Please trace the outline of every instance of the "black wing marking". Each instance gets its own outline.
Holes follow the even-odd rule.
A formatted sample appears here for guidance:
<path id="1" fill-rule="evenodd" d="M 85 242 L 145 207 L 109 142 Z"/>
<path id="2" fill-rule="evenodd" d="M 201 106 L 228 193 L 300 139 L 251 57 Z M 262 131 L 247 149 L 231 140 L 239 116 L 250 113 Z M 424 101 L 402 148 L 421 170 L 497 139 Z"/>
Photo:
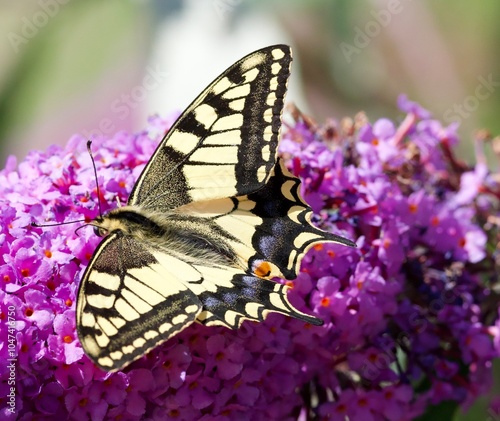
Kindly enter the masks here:
<path id="1" fill-rule="evenodd" d="M 205 89 L 180 117 L 162 141 L 139 178 L 129 198 L 129 205 L 138 205 L 145 209 L 164 212 L 197 201 L 250 194 L 263 186 L 267 180 L 276 161 L 282 110 L 291 60 L 290 47 L 283 45 L 276 45 L 259 50 L 245 57 L 230 67 Z"/>

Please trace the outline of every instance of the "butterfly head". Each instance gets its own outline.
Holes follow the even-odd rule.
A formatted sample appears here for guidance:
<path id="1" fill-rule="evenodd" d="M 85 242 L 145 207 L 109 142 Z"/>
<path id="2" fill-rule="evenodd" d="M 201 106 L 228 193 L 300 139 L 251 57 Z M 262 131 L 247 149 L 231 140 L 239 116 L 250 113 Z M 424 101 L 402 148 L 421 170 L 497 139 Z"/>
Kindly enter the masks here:
<path id="1" fill-rule="evenodd" d="M 92 224 L 96 235 L 100 237 L 105 237 L 111 233 L 118 232 L 125 235 L 138 236 L 142 238 L 148 234 L 154 234 L 154 236 L 165 236 L 165 230 L 151 218 L 149 214 L 145 213 L 133 206 L 125 206 L 113 210 L 95 219 Z"/>
<path id="2" fill-rule="evenodd" d="M 95 236 L 96 235 L 100 237 L 105 237 L 109 234 L 109 230 L 102 225 L 101 225 L 103 221 L 103 218 L 98 218 L 102 220 L 100 221 L 98 220 L 94 221 L 98 224 L 93 224 Z"/>
<path id="3" fill-rule="evenodd" d="M 117 231 L 128 233 L 127 224 L 120 218 L 115 216 L 113 210 L 105 215 L 97 217 L 91 224 L 93 226 L 95 235 L 102 237 L 106 237 L 111 233 Z"/>

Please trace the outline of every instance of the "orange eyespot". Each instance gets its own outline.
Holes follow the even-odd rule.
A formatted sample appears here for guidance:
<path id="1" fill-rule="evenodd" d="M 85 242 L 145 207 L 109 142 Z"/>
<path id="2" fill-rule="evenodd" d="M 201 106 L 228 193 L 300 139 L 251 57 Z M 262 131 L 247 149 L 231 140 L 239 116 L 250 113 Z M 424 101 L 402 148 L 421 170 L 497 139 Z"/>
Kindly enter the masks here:
<path id="1" fill-rule="evenodd" d="M 253 271 L 255 275 L 261 277 L 265 277 L 269 276 L 271 272 L 271 267 L 268 261 L 263 261 L 261 262 L 255 266 Z"/>

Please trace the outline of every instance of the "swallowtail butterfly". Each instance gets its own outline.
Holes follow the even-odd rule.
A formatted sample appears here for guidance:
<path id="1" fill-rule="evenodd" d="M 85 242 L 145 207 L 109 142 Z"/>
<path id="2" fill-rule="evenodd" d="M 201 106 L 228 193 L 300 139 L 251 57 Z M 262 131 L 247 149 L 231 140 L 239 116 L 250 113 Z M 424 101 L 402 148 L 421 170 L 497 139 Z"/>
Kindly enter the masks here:
<path id="1" fill-rule="evenodd" d="M 320 242 L 333 242 L 355 247 L 352 241 L 315 228 L 310 222 L 311 210 L 300 196 L 300 181 L 289 173 L 277 156 L 283 105 L 292 58 L 290 48 L 284 45 L 276 45 L 253 52 L 231 66 L 206 88 L 181 115 L 163 139 L 135 184 L 126 206 L 115 209 L 93 221 L 97 233 L 104 238 L 95 251 L 81 281 L 77 301 L 77 331 L 84 351 L 104 371 L 117 371 L 195 322 L 238 328 L 244 320 L 263 321 L 270 312 L 280 313 L 320 326 L 322 321 L 297 310 L 287 299 L 288 287 L 269 280 L 274 277 L 295 279 L 302 258 L 310 247 Z"/>

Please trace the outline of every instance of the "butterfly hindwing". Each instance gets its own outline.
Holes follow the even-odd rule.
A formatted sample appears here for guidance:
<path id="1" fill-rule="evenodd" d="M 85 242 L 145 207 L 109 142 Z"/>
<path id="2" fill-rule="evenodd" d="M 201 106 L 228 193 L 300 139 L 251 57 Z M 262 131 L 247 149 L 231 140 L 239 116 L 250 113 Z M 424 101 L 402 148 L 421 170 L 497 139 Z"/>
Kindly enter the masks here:
<path id="1" fill-rule="evenodd" d="M 77 309 L 77 327 L 79 339 L 85 351 L 97 365 L 108 371 L 116 370 L 145 354 L 146 352 L 182 330 L 193 322 L 201 311 L 201 303 L 197 296 L 179 280 L 179 273 L 176 268 L 182 270 L 187 265 L 168 255 L 164 259 L 156 257 L 149 248 L 130 236 L 123 235 L 119 230 L 105 238 L 98 247 L 80 285 Z"/>
<path id="2" fill-rule="evenodd" d="M 292 306 L 288 300 L 287 295 L 288 286 L 284 285 L 250 275 L 237 268 L 219 265 L 210 265 L 208 261 L 192 265 L 200 275 L 201 281 L 191 282 L 186 284 L 190 290 L 194 292 L 203 305 L 203 310 L 198 317 L 198 321 L 209 326 L 220 325 L 230 328 L 238 328 L 244 320 L 263 321 L 269 313 L 274 312 L 284 314 L 316 325 L 323 324 L 320 320 L 299 311 Z"/>
<path id="3" fill-rule="evenodd" d="M 238 273 L 233 275 L 229 286 L 218 286 L 216 294 L 206 291 L 198 296 L 203 304 L 203 311 L 198 317 L 199 321 L 209 326 L 220 325 L 235 329 L 241 326 L 242 322 L 246 320 L 257 321 L 263 321 L 271 312 L 280 313 L 316 325 L 321 325 L 322 321 L 299 311 L 292 306 L 288 300 L 287 295 L 288 287 L 284 285 L 246 274 Z"/>
<path id="4" fill-rule="evenodd" d="M 252 248 L 256 252 L 249 260 L 249 268 L 254 271 L 259 269 L 263 262 L 272 262 L 279 268 L 280 273 L 271 273 L 270 276 L 278 276 L 289 280 L 295 279 L 300 269 L 301 260 L 310 248 L 316 244 L 328 242 L 342 244 L 354 247 L 355 243 L 337 235 L 319 229 L 311 223 L 312 210 L 303 199 L 300 193 L 301 181 L 287 170 L 282 161 L 279 159 L 272 176 L 266 185 L 258 191 L 247 196 L 247 200 L 253 204 L 250 212 L 263 222 L 255 226 L 255 232 L 252 237 Z"/>
<path id="5" fill-rule="evenodd" d="M 289 46 L 277 45 L 259 50 L 238 61 L 208 86 L 186 110 L 167 133 L 139 178 L 129 198 L 129 205 L 140 205 L 144 208 L 164 212 L 192 202 L 249 194 L 261 188 L 267 180 L 276 161 L 282 111 L 287 81 L 290 72 L 291 52 Z"/>
<path id="6" fill-rule="evenodd" d="M 311 223 L 312 210 L 301 197 L 300 190 L 301 182 L 287 170 L 279 158 L 270 178 L 263 188 L 254 193 L 244 196 L 197 203 L 181 208 L 201 219 L 208 225 L 215 223 L 225 235 L 224 240 L 228 249 L 234 250 L 234 254 L 239 257 L 240 264 L 247 274 L 263 278 L 282 277 L 290 280 L 296 278 L 302 258 L 313 245 L 320 243 L 329 242 L 355 246 L 353 242 L 344 238 L 319 229 Z"/>

